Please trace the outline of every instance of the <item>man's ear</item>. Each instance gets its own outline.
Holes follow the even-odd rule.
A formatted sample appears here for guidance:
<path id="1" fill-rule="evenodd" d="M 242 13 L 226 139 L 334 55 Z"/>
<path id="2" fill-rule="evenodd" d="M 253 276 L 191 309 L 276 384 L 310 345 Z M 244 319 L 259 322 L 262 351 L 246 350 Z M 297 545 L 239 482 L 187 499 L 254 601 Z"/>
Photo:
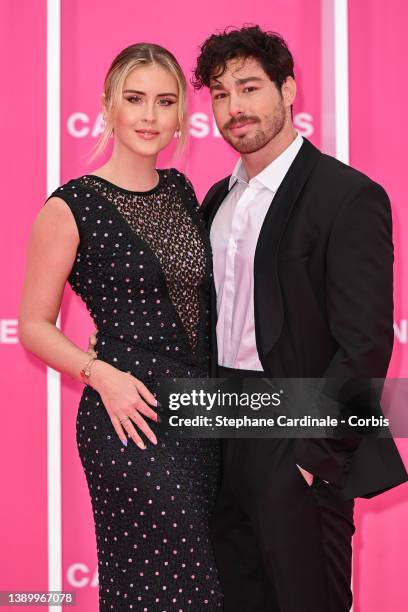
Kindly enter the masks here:
<path id="1" fill-rule="evenodd" d="M 295 79 L 289 75 L 286 79 L 282 85 L 281 89 L 281 93 L 284 103 L 286 107 L 291 107 L 293 104 L 296 97 L 297 87 Z"/>

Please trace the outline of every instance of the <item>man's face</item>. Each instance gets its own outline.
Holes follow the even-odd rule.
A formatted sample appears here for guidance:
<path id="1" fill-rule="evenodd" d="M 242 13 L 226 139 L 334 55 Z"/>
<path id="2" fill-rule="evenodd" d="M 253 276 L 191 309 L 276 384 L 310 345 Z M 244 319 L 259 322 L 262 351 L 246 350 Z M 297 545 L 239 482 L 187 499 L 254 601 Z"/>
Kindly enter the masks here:
<path id="1" fill-rule="evenodd" d="M 217 126 L 223 137 L 232 147 L 242 154 L 253 153 L 261 149 L 281 132 L 290 113 L 290 106 L 292 99 L 286 98 L 265 72 L 259 62 L 252 58 L 238 58 L 229 61 L 223 76 L 211 79 L 210 88 L 213 111 Z"/>

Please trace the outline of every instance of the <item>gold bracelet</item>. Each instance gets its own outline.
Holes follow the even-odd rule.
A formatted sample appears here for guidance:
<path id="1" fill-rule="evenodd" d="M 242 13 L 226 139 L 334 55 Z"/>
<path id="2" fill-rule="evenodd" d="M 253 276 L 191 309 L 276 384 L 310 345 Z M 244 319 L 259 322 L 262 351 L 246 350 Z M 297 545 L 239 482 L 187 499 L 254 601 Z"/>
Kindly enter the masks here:
<path id="1" fill-rule="evenodd" d="M 91 369 L 93 362 L 97 360 L 97 358 L 92 357 L 85 366 L 80 372 L 80 375 L 81 381 L 86 385 L 90 384 L 86 381 L 88 381 L 91 373 Z"/>

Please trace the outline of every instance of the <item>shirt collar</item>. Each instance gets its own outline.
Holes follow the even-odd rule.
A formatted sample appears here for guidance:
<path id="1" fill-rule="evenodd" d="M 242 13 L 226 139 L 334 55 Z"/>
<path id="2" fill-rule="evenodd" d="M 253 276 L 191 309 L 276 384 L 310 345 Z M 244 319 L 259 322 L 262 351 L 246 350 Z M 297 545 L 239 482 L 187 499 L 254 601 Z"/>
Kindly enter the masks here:
<path id="1" fill-rule="evenodd" d="M 277 191 L 284 177 L 299 151 L 303 142 L 303 138 L 298 132 L 296 137 L 292 143 L 274 160 L 269 164 L 258 174 L 248 181 L 245 169 L 241 157 L 236 163 L 229 181 L 229 191 L 236 182 L 241 182 L 251 186 L 265 187 L 274 193 Z"/>

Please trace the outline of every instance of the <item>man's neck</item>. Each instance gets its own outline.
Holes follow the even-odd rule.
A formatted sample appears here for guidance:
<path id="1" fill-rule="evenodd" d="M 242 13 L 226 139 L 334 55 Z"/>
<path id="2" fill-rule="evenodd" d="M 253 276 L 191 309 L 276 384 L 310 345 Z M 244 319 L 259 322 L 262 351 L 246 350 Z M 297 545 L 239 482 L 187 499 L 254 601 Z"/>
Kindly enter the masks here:
<path id="1" fill-rule="evenodd" d="M 297 133 L 291 124 L 289 128 L 283 130 L 274 138 L 261 149 L 253 153 L 248 154 L 244 154 L 241 156 L 242 162 L 249 180 L 258 174 L 267 166 L 286 150 L 293 142 L 297 136 Z"/>

